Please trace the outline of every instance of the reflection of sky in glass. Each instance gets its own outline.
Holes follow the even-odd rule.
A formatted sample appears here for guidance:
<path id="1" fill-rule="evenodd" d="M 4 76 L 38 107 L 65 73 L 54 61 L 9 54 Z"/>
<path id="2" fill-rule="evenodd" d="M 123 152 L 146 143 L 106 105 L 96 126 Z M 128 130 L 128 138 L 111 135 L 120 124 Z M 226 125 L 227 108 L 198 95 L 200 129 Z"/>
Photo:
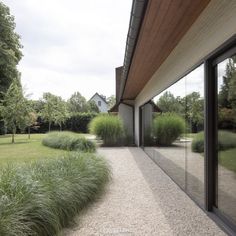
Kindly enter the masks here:
<path id="1" fill-rule="evenodd" d="M 193 92 L 199 92 L 201 97 L 204 97 L 204 66 L 203 64 L 197 68 L 186 76 L 186 95 L 187 95 Z"/>
<path id="2" fill-rule="evenodd" d="M 171 93 L 176 97 L 178 96 L 183 97 L 193 92 L 199 92 L 201 97 L 205 96 L 204 95 L 204 65 L 202 64 L 197 68 L 168 88 L 154 98 L 154 100 L 155 102 L 167 91 Z"/>

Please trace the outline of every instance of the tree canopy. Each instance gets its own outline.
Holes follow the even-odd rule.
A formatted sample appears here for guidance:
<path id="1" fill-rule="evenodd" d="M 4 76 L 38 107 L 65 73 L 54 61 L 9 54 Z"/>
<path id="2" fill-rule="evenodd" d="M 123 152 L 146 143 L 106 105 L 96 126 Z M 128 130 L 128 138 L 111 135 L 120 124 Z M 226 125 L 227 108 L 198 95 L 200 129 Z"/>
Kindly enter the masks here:
<path id="1" fill-rule="evenodd" d="M 21 50 L 22 46 L 20 43 L 20 37 L 15 31 L 15 25 L 14 18 L 10 13 L 10 11 L 8 7 L 1 2 L 0 3 L 0 91 L 2 92 L 6 92 L 13 80 L 20 77 L 20 75 L 18 71 L 16 66 L 21 59 L 22 58 L 22 54 Z M 2 98 L 2 94 L 1 93 L 0 98 Z"/>
<path id="2" fill-rule="evenodd" d="M 80 112 L 86 112 L 87 110 L 87 103 L 85 97 L 82 96 L 79 92 L 75 92 L 70 98 L 68 101 L 68 106 L 69 112 L 73 113 Z"/>
<path id="3" fill-rule="evenodd" d="M 53 122 L 60 127 L 60 131 L 62 129 L 62 125 L 66 120 L 68 116 L 67 107 L 67 105 L 65 101 L 59 96 L 54 95 L 50 93 L 44 93 L 42 103 L 43 101 L 43 106 L 41 111 L 40 113 L 43 119 L 49 123 L 49 132 L 51 129 L 51 125 Z"/>
<path id="4" fill-rule="evenodd" d="M 189 94 L 182 98 L 178 96 L 176 97 L 170 92 L 167 91 L 161 96 L 157 102 L 158 107 L 164 112 L 164 113 L 169 112 L 175 113 L 183 117 L 186 121 L 188 125 L 192 132 L 196 132 L 199 126 L 202 126 L 204 122 L 204 102 L 203 98 L 201 98 L 199 93 L 197 92 L 193 92 Z"/>
<path id="5" fill-rule="evenodd" d="M 108 108 L 110 109 L 115 105 L 116 101 L 116 99 L 114 95 L 112 95 L 108 97 L 107 100 L 108 104 Z"/>
<path id="6" fill-rule="evenodd" d="M 180 97 L 175 97 L 171 92 L 167 91 L 159 98 L 158 102 L 157 100 L 157 105 L 162 111 L 163 112 L 173 112 L 179 114 L 183 114 L 183 106 L 182 101 Z"/>
<path id="7" fill-rule="evenodd" d="M 14 79 L 12 83 L 9 88 L 5 94 L 0 106 L 0 113 L 2 118 L 4 122 L 5 127 L 12 133 L 12 141 L 14 144 L 14 137 L 17 128 L 23 129 L 27 126 L 25 121 L 28 114 L 27 100 L 26 99 L 23 95 L 22 87 L 17 79 Z"/>

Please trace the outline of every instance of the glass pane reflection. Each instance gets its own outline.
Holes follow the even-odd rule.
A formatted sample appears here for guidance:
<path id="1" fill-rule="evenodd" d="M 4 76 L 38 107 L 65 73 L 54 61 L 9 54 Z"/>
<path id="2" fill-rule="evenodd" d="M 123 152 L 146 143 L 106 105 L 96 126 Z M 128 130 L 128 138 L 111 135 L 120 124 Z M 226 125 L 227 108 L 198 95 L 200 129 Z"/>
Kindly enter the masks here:
<path id="1" fill-rule="evenodd" d="M 236 65 L 235 67 L 236 60 L 236 56 L 235 56 L 224 61 L 217 65 L 217 69 L 218 73 L 217 77 L 218 87 L 218 180 L 217 203 L 219 210 L 225 214 L 228 217 L 236 224 Z"/>
<path id="2" fill-rule="evenodd" d="M 204 201 L 204 141 L 203 137 L 204 121 L 204 79 L 203 64 L 189 74 L 171 86 L 158 95 L 150 102 L 143 106 L 142 113 L 143 140 L 145 152 L 178 184 L 186 191 L 192 195 L 202 205 Z M 194 143 L 199 140 L 194 147 Z"/>

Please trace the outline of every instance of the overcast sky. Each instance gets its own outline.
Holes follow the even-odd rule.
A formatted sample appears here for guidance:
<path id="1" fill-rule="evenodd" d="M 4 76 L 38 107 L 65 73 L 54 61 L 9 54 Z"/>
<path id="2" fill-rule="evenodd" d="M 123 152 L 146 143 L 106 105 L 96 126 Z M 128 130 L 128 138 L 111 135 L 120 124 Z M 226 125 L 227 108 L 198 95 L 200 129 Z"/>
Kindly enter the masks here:
<path id="1" fill-rule="evenodd" d="M 36 99 L 42 97 L 43 92 L 50 92 L 68 99 L 74 91 L 78 91 L 88 99 L 96 92 L 109 96 L 115 93 L 115 67 L 121 66 L 123 63 L 126 39 L 128 29 L 132 0 L 43 0 L 2 0 L 6 5 L 10 7 L 11 12 L 15 17 L 16 27 L 16 31 L 21 37 L 21 41 L 24 47 L 23 52 L 24 56 L 19 65 L 19 69 L 22 74 L 22 83 L 27 89 L 27 93 L 32 93 L 31 98 Z"/>

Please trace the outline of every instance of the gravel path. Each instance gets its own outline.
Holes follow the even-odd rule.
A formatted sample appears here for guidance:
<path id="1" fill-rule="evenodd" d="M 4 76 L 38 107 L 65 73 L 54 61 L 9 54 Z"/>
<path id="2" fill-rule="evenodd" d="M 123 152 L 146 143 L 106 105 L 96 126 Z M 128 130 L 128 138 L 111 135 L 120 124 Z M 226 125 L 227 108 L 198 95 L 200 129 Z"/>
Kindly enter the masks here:
<path id="1" fill-rule="evenodd" d="M 216 225 L 200 208 L 196 206 L 194 202 L 156 165 L 152 161 L 140 148 L 101 148 L 98 152 L 107 158 L 112 167 L 113 179 L 109 185 L 106 193 L 101 200 L 95 203 L 79 217 L 78 225 L 72 229 L 65 230 L 61 235 L 70 236 L 104 236 L 109 236 L 113 235 L 118 236 L 154 236 L 165 235 L 169 236 L 174 235 L 194 235 L 199 236 L 204 235 L 225 235 Z"/>

